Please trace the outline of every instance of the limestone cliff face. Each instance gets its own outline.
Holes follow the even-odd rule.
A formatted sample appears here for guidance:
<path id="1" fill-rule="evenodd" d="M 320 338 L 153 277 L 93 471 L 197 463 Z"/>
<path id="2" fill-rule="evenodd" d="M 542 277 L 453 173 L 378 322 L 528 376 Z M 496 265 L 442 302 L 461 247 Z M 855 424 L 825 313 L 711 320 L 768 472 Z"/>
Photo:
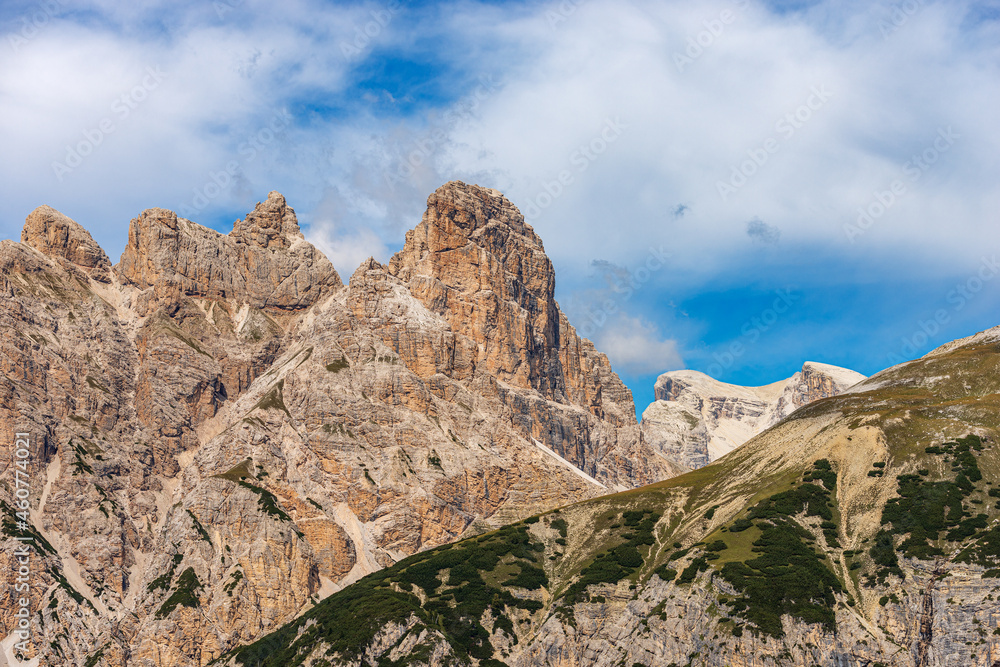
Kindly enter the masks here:
<path id="1" fill-rule="evenodd" d="M 656 401 L 648 406 L 643 414 L 642 429 L 646 440 L 665 455 L 692 468 L 704 466 L 741 445 L 752 437 L 776 424 L 800 407 L 819 399 L 837 395 L 863 380 L 865 376 L 844 368 L 806 361 L 801 370 L 788 379 L 760 387 L 745 387 L 719 382 L 697 371 L 672 371 L 659 376 L 654 389 Z"/>
<path id="2" fill-rule="evenodd" d="M 524 520 L 487 536 L 463 540 L 357 582 L 258 643 L 223 656 L 227 667 L 355 667 L 386 663 L 425 666 L 504 664 L 518 667 L 616 665 L 734 667 L 801 666 L 994 667 L 1000 663 L 1000 491 L 1000 344 L 999 326 L 880 373 L 837 395 L 807 404 L 723 458 L 699 470 L 636 490 L 590 499 Z M 826 382 L 805 380 L 806 387 Z"/>
<path id="3" fill-rule="evenodd" d="M 443 318 L 459 341 L 462 363 L 448 373 L 456 379 L 474 382 L 520 415 L 518 426 L 525 435 L 538 440 L 585 472 L 612 485 L 625 486 L 661 478 L 673 471 L 658 457 L 650 455 L 636 429 L 631 393 L 611 370 L 607 357 L 578 336 L 554 300 L 555 275 L 540 239 L 515 206 L 497 191 L 452 181 L 430 196 L 421 224 L 407 234 L 404 248 L 392 258 L 388 268 L 427 309 Z"/>
<path id="4" fill-rule="evenodd" d="M 553 271 L 540 242 L 511 203 L 495 192 L 453 182 L 432 195 L 424 219 L 388 267 L 368 260 L 345 286 L 329 261 L 302 237 L 293 210 L 274 192 L 225 236 L 158 208 L 142 212 L 130 225 L 128 246 L 114 268 L 81 225 L 44 206 L 28 217 L 21 243 L 0 241 L 0 437 L 10 442 L 15 432 L 31 433 L 31 525 L 52 547 L 33 555 L 32 642 L 41 665 L 198 666 L 281 625 L 349 582 L 416 552 L 553 507 L 671 476 L 679 469 L 647 447 L 634 418 L 630 394 L 592 344 L 578 337 L 552 298 Z M 0 593 L 0 631 L 5 637 L 16 624 L 10 590 Z M 6 524 L 0 564 L 11 571 L 17 531 Z M 0 486 L 0 499 L 11 506 L 13 487 Z M 11 459 L 0 460 L 0 474 L 9 481 Z"/>
<path id="5" fill-rule="evenodd" d="M 22 233 L 21 242 L 57 260 L 64 259 L 82 269 L 90 276 L 102 282 L 108 282 L 108 276 L 111 264 L 106 255 L 84 228 L 74 221 L 48 206 L 40 206 L 27 217 Z"/>
<path id="6" fill-rule="evenodd" d="M 270 308 L 279 311 L 294 311 L 308 307 L 341 285 L 340 277 L 327 258 L 304 239 L 294 213 L 279 193 L 271 192 L 266 202 L 261 203 L 243 220 L 237 221 L 230 235 L 223 235 L 177 216 L 174 212 L 156 208 L 145 211 L 130 224 L 128 245 L 115 271 L 121 283 L 137 287 L 135 310 L 142 317 L 158 304 L 181 296 L 220 300 L 233 300 L 257 308 Z"/>

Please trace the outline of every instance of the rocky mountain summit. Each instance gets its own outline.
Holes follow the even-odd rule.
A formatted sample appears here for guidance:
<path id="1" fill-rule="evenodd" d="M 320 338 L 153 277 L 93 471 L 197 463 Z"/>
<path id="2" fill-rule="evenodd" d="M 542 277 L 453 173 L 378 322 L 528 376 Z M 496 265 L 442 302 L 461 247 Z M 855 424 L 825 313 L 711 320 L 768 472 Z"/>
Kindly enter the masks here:
<path id="1" fill-rule="evenodd" d="M 792 666 L 880 667 L 1000 666 L 1000 400 L 1000 326 L 882 372 L 835 396 L 812 401 L 726 456 L 704 467 L 662 482 L 535 515 L 493 532 L 416 554 L 333 595 L 290 624 L 221 660 L 228 667 L 318 667 L 375 665 L 527 667 L 549 665 L 590 665 L 735 667 Z"/>
<path id="2" fill-rule="evenodd" d="M 837 395 L 863 380 L 865 376 L 845 368 L 807 361 L 800 371 L 787 379 L 760 387 L 746 387 L 720 382 L 700 372 L 688 370 L 670 371 L 659 376 L 654 387 L 656 400 L 643 411 L 641 427 L 646 440 L 662 454 L 693 469 L 706 465 L 746 442 L 752 437 L 773 426 L 799 408 L 819 399 Z"/>
<path id="3" fill-rule="evenodd" d="M 30 433 L 30 525 L 13 524 L 12 458 L 0 461 L 3 538 L 0 567 L 16 571 L 17 536 L 31 535 L 38 546 L 31 563 L 31 646 L 23 652 L 10 639 L 17 622 L 13 590 L 0 591 L 4 658 L 56 665 L 167 667 L 205 665 L 231 648 L 254 641 L 355 580 L 424 550 L 576 501 L 669 478 L 683 469 L 650 448 L 639 429 L 630 393 L 590 342 L 578 336 L 554 300 L 554 273 L 540 240 L 514 205 L 497 192 L 453 181 L 431 195 L 423 218 L 387 266 L 369 259 L 344 283 L 330 262 L 304 238 L 285 198 L 275 192 L 224 235 L 162 209 L 145 210 L 130 223 L 128 246 L 115 266 L 81 225 L 46 206 L 29 214 L 20 243 L 0 241 L 0 433 L 6 443 L 22 432 Z"/>

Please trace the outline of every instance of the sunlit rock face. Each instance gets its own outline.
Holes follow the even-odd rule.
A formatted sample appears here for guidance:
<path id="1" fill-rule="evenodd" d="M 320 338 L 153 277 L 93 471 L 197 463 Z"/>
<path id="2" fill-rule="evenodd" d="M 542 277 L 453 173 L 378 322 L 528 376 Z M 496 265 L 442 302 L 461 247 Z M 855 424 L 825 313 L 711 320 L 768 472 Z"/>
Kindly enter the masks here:
<path id="1" fill-rule="evenodd" d="M 644 438 L 660 453 L 691 468 L 701 467 L 731 451 L 759 433 L 773 426 L 799 408 L 819 399 L 837 395 L 863 380 L 865 376 L 845 368 L 807 361 L 800 371 L 787 379 L 760 387 L 746 387 L 719 382 L 700 372 L 686 370 L 663 373 L 657 380 L 655 387 L 655 401 L 643 412 L 641 425 Z"/>
<path id="2" fill-rule="evenodd" d="M 28 216 L 21 242 L 0 242 L 0 437 L 31 433 L 31 525 L 51 546 L 33 556 L 32 656 L 49 665 L 199 666 L 284 624 L 349 582 L 421 550 L 571 502 L 664 479 L 682 470 L 647 447 L 641 436 L 630 393 L 589 341 L 579 338 L 553 299 L 554 273 L 539 239 L 512 203 L 495 191 L 453 182 L 431 195 L 425 215 L 387 267 L 369 259 L 344 283 L 330 262 L 302 236 L 294 211 L 280 194 L 272 193 L 225 236 L 160 208 L 145 210 L 131 222 L 127 247 L 115 267 L 80 224 L 45 206 Z M 17 625 L 10 591 L 0 592 L 0 623 L 5 637 Z M 14 564 L 16 543 L 8 530 L 0 559 Z M 0 497 L 12 508 L 13 488 L 3 487 Z M 10 457 L 0 461 L 0 471 L 10 475 Z"/>

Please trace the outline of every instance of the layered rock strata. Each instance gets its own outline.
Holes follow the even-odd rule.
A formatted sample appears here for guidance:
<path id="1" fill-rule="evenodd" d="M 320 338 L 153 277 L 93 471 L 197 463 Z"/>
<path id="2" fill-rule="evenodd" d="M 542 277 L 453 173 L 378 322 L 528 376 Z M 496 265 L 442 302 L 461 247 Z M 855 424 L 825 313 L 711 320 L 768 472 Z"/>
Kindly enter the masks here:
<path id="1" fill-rule="evenodd" d="M 227 649 L 258 638 L 353 580 L 416 552 L 556 506 L 669 477 L 680 469 L 646 445 L 634 416 L 631 394 L 590 342 L 579 338 L 553 299 L 554 273 L 538 237 L 513 205 L 497 192 L 455 182 L 431 195 L 426 214 L 387 267 L 369 259 L 344 284 L 330 262 L 304 238 L 284 197 L 273 192 L 225 236 L 160 208 L 143 211 L 130 225 L 128 246 L 114 267 L 83 227 L 46 206 L 29 215 L 20 243 L 0 241 L 0 437 L 31 433 L 31 527 L 21 528 L 5 520 L 0 566 L 11 572 L 18 537 L 27 529 L 41 546 L 32 559 L 32 642 L 25 656 L 46 665 L 203 666 Z M 0 631 L 8 638 L 17 621 L 9 591 L 0 601 Z M 10 457 L 0 461 L 0 500 L 14 506 Z M 20 655 L 9 641 L 3 644 L 11 661 Z"/>
<path id="2" fill-rule="evenodd" d="M 839 394 L 866 378 L 862 374 L 840 367 L 807 361 L 800 371 L 787 379 L 760 387 L 746 387 L 720 382 L 700 372 L 687 370 L 673 371 L 660 375 L 655 386 L 655 401 L 643 411 L 641 428 L 645 439 L 662 454 L 692 468 L 701 467 L 731 451 L 756 435 L 773 426 L 799 408 L 817 400 Z"/>

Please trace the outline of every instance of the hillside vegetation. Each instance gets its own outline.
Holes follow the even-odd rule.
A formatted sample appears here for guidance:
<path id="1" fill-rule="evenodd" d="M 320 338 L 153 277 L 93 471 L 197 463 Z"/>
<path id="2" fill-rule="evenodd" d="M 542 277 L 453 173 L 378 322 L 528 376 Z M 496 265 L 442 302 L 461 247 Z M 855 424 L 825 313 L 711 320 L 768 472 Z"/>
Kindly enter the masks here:
<path id="1" fill-rule="evenodd" d="M 996 447 L 999 346 L 975 340 L 875 376 L 851 393 L 814 403 L 716 463 L 669 481 L 551 511 L 495 532 L 415 555 L 326 599 L 295 622 L 220 661 L 235 665 L 334 665 L 555 664 L 563 656 L 587 656 L 582 664 L 669 665 L 744 665 L 767 656 L 773 664 L 990 665 L 1000 654 L 996 596 L 1000 591 L 1000 453 Z"/>

